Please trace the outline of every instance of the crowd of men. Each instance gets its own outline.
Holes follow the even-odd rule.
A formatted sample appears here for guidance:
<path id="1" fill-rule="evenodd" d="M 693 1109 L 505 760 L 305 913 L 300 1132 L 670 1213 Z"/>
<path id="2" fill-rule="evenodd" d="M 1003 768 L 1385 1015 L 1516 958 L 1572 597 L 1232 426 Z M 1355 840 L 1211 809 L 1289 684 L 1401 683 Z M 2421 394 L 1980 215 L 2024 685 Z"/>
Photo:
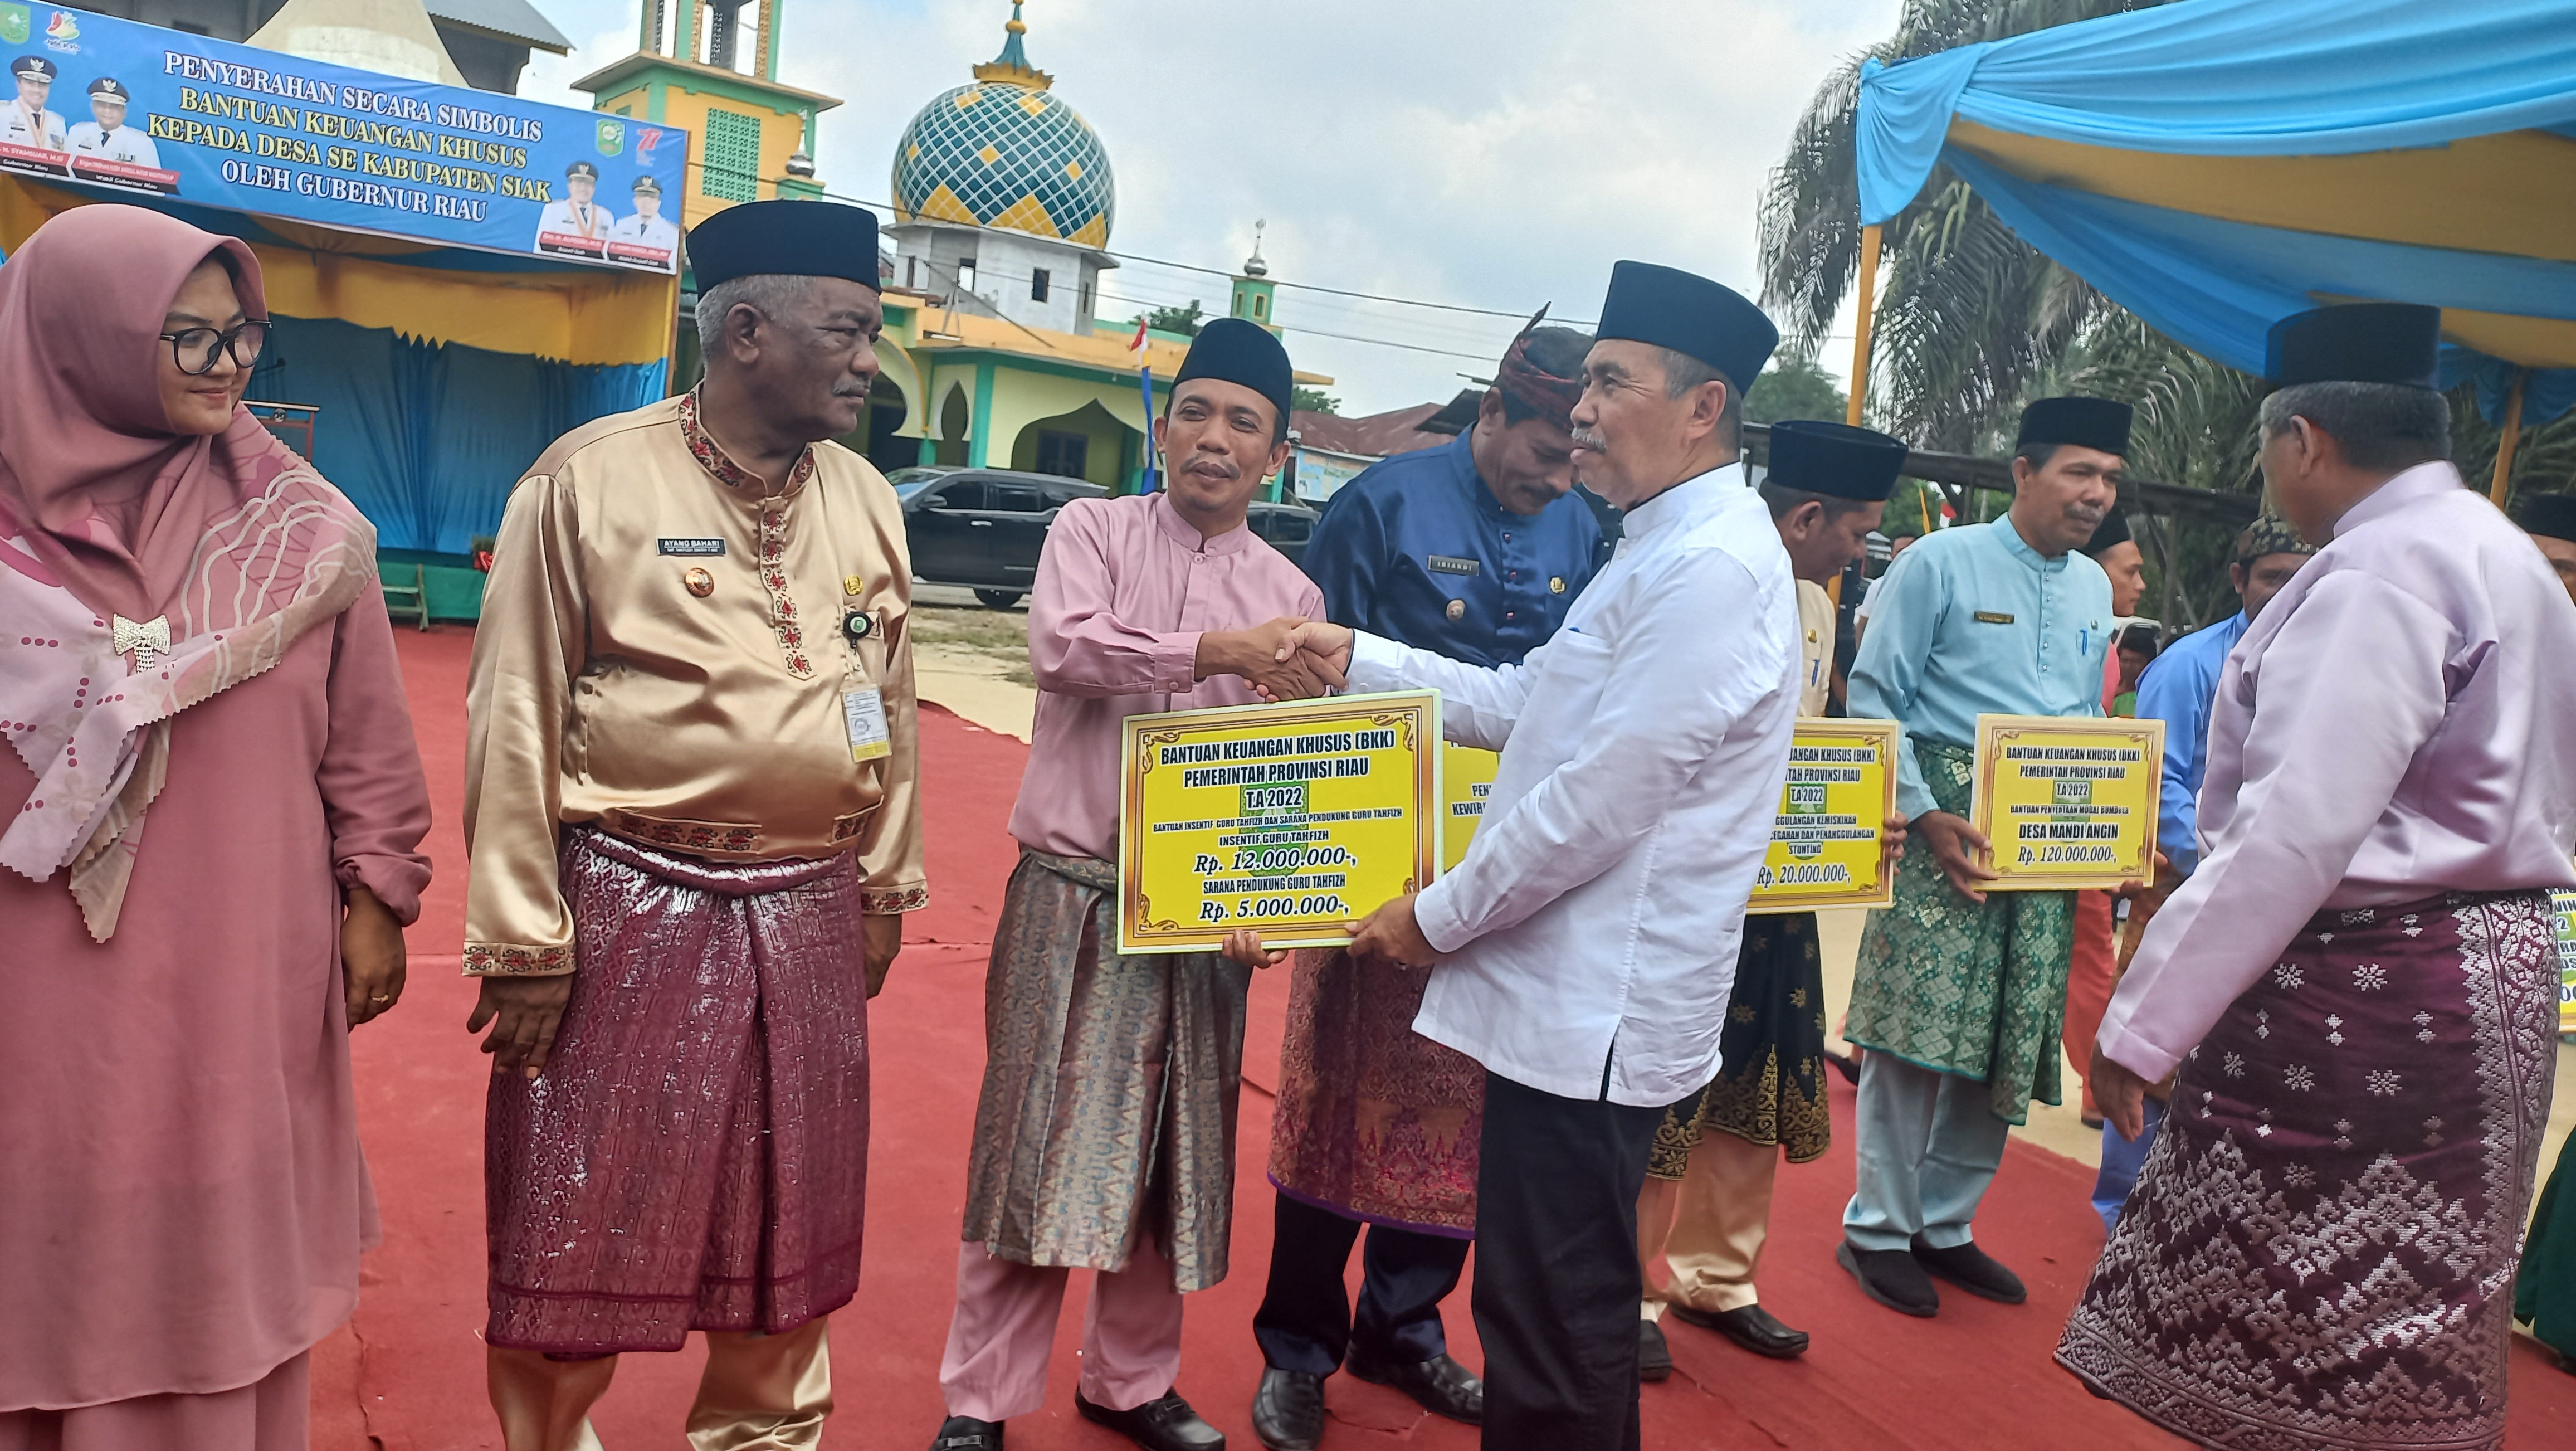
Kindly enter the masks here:
<path id="1" fill-rule="evenodd" d="M 1228 1275 L 1247 992 L 1253 970 L 1289 962 L 1247 931 L 1203 955 L 1115 951 L 1121 720 L 1350 690 L 1440 689 L 1450 739 L 1502 756 L 1472 849 L 1453 872 L 1370 913 L 1346 949 L 1297 953 L 1271 1156 L 1275 1248 L 1253 1334 L 1266 1360 L 1251 1419 L 1273 1451 L 1323 1444 L 1327 1378 L 1345 1368 L 1514 1448 L 1636 1448 L 1640 1381 L 1669 1370 L 1667 1316 L 1779 1358 L 1808 1346 L 1756 1293 L 1775 1172 L 1825 1151 L 1827 1024 L 1814 918 L 1747 915 L 1799 717 L 1830 708 L 1835 628 L 1826 585 L 1862 557 L 1906 461 L 1902 440 L 1825 421 L 1776 424 L 1758 484 L 1742 454 L 1743 397 L 1779 339 L 1751 301 L 1687 272 L 1619 262 L 1593 335 L 1532 323 L 1456 442 L 1375 465 L 1332 501 L 1300 572 L 1244 527 L 1253 496 L 1286 459 L 1293 373 L 1274 334 L 1234 318 L 1204 327 L 1152 425 L 1164 489 L 1067 505 L 1051 527 L 1028 609 L 1037 713 L 986 988 L 987 1038 L 933 1451 L 1000 1451 L 1011 1420 L 1039 1411 L 1070 1273 L 1092 1270 L 1074 1408 L 1149 1449 L 1223 1446 L 1179 1391 L 1184 1297 Z M 2507 1297 L 2546 1115 L 2558 988 L 2547 892 L 2576 885 L 2576 683 L 2576 608 L 2539 551 L 2451 469 L 2433 310 L 2357 303 L 2299 315 L 2276 328 L 2261 459 L 2275 508 L 2235 550 L 2240 615 L 2180 641 L 2137 684 L 2139 710 L 2167 721 L 2166 862 L 2115 949 L 2109 896 L 1995 890 L 1990 844 L 1968 820 L 1977 716 L 2105 714 L 2138 553 L 2115 523 L 2130 410 L 2099 398 L 2041 399 L 2022 415 L 2010 511 L 1988 523 L 1914 530 L 1870 600 L 1846 709 L 1900 725 L 1894 905 L 1869 920 L 1843 1035 L 1859 1049 L 1855 1189 L 1837 1259 L 1873 1302 L 1928 1317 L 1947 1288 L 2017 1304 L 2025 1288 L 1974 1232 L 2011 1125 L 2061 1097 L 2062 1044 L 2107 1123 L 2099 1200 L 2112 1237 L 2057 1354 L 2095 1392 L 2208 1444 L 2492 1446 L 2502 1437 Z M 501 530 L 472 672 L 467 960 L 489 1031 L 490 1391 L 512 1451 L 577 1449 L 620 1352 L 711 1344 L 689 1432 L 696 1445 L 815 1445 L 832 1400 L 824 1319 L 855 1295 L 867 1178 L 868 1008 L 900 947 L 902 914 L 925 905 L 908 559 L 892 491 L 849 451 L 881 327 L 873 215 L 827 203 L 748 203 L 690 234 L 707 374 L 697 391 L 568 434 L 521 481 Z M 1440 1317 L 1473 1243 L 1481 1376 L 1451 1357 Z M 2070 1033 L 2070 976 L 2098 983 L 2099 1032 Z M 1607 559 L 1576 479 L 1622 512 Z M 1363 1292 L 1352 1307 L 1342 1277 L 1364 1230 Z"/>

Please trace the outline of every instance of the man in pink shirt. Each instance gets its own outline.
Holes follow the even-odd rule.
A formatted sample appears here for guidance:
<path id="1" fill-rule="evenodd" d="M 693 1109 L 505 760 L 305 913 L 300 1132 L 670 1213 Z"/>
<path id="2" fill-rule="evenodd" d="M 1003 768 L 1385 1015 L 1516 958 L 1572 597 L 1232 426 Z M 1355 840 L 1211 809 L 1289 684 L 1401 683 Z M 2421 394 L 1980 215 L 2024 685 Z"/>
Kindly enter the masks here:
<path id="1" fill-rule="evenodd" d="M 2219 674 L 2198 811 L 2201 863 L 2153 919 L 2102 1023 L 2091 1078 L 2107 1120 L 2134 1139 L 2145 1088 L 2180 1067 L 2155 1144 L 2057 1352 L 2093 1390 L 2205 1445 L 2492 1448 L 2504 1435 L 2509 1296 L 2549 1105 L 2558 991 L 2549 889 L 2576 885 L 2576 683 L 2559 664 L 2576 656 L 2576 609 L 2542 557 L 2449 463 L 2448 404 L 2434 386 L 2441 315 L 2432 307 L 2371 303 L 2312 310 L 2275 325 L 2261 464 L 2277 508 L 2318 551 L 2249 626 Z"/>
<path id="2" fill-rule="evenodd" d="M 1156 1451 L 1217 1451 L 1225 1442 L 1175 1391 L 1184 1293 L 1218 1284 L 1227 1272 L 1237 1100 L 1250 965 L 1270 960 L 1247 942 L 1229 954 L 1123 956 L 1114 951 L 1121 723 L 1127 715 L 1236 705 L 1324 693 L 1304 655 L 1276 660 L 1289 629 L 1324 612 L 1319 589 L 1244 525 L 1252 495 L 1286 460 L 1292 370 L 1280 342 L 1253 323 L 1220 318 L 1198 334 L 1154 433 L 1166 462 L 1167 492 L 1069 504 L 1050 528 L 1030 603 L 1030 659 L 1039 689 L 1029 766 L 1008 828 L 1023 849 L 997 927 L 987 987 L 988 1063 L 976 1120 L 954 1316 L 940 1377 L 948 1412 L 932 1451 L 1000 1451 L 1005 1419 L 1039 1410 L 1062 1296 L 1071 1268 L 1094 1269 L 1076 1411 Z"/>

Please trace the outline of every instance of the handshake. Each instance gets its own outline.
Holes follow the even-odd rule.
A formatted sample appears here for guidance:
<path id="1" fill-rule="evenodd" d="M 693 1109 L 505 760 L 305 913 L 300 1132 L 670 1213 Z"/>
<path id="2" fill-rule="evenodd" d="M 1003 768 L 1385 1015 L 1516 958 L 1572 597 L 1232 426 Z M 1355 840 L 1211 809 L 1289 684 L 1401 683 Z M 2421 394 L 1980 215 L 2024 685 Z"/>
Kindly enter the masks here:
<path id="1" fill-rule="evenodd" d="M 1242 631 L 1205 632 L 1200 638 L 1196 659 L 1197 679 L 1226 673 L 1244 679 L 1268 702 L 1315 698 L 1346 685 L 1353 635 L 1346 627 L 1294 617 L 1282 617 Z"/>

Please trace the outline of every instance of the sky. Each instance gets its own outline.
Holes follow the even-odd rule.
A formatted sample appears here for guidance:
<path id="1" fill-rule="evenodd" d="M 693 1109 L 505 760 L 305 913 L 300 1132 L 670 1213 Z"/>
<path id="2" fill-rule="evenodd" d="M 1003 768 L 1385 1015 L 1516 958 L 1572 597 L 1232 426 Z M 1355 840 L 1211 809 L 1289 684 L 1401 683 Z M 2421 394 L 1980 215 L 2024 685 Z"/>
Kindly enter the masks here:
<path id="1" fill-rule="evenodd" d="M 1260 7 L 1203 0 L 1028 0 L 1027 55 L 1104 140 L 1119 188 L 1111 251 L 1231 270 L 1251 252 L 1258 219 L 1292 359 L 1302 371 L 1330 375 L 1346 416 L 1445 399 L 1491 368 L 1525 316 L 1547 303 L 1556 319 L 1595 318 L 1613 260 L 1632 257 L 1682 267 L 1757 294 L 1756 201 L 1815 87 L 1838 61 L 1893 30 L 1900 0 L 1583 0 L 1579 3 L 1298 0 Z M 895 142 L 918 108 L 1000 50 L 1006 0 L 783 0 L 781 81 L 844 99 L 820 121 L 817 173 L 832 194 L 884 203 Z M 522 95 L 587 107 L 568 82 L 635 50 L 638 0 L 535 0 L 577 47 L 572 57 L 531 56 Z M 1193 299 L 1222 312 L 1226 280 L 1131 260 L 1102 280 L 1104 318 Z M 1363 301 L 1297 289 L 1298 283 L 1507 312 L 1498 318 Z M 1848 368 L 1848 320 L 1817 360 L 1839 377 Z"/>

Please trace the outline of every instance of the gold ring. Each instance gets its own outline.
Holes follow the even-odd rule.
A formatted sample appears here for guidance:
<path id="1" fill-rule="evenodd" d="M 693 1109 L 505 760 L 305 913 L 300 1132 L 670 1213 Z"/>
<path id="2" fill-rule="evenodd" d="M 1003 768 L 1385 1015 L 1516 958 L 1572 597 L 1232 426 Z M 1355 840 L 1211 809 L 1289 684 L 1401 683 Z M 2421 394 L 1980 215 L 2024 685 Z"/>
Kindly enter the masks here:
<path id="1" fill-rule="evenodd" d="M 382 1004 L 390 1002 L 392 1000 L 390 995 L 376 995 L 370 998 L 371 1004 Z"/>

